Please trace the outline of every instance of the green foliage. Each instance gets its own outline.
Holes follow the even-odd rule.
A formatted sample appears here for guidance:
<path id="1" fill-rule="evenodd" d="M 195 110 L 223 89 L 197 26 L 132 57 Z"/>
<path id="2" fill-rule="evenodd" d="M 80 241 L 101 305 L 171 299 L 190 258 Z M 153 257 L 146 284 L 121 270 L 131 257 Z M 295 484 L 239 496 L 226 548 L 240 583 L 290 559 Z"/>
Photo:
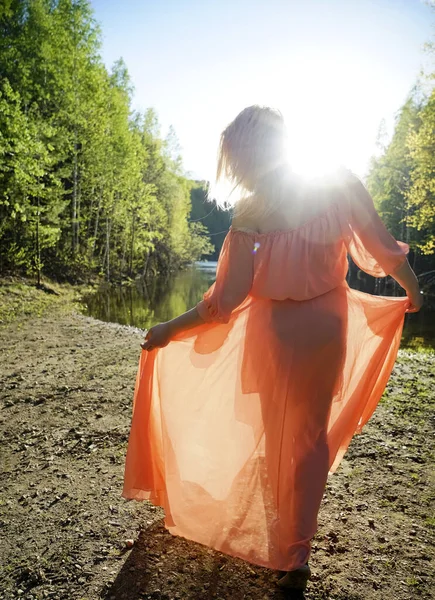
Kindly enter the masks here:
<path id="1" fill-rule="evenodd" d="M 135 114 L 131 109 L 132 85 L 124 61 L 118 60 L 109 74 L 99 55 L 101 43 L 100 34 L 88 0 L 8 0 L 0 10 L 0 216 L 0 271 L 42 271 L 51 276 L 79 278 L 94 273 L 109 279 L 176 269 L 210 251 L 205 229 L 189 224 L 191 183 L 184 177 L 178 143 L 172 128 L 165 140 L 161 139 L 157 116 L 153 110 Z"/>
<path id="2" fill-rule="evenodd" d="M 412 95 L 399 112 L 396 121 L 396 127 L 391 141 L 387 147 L 381 147 L 383 151 L 381 156 L 372 160 L 371 168 L 367 183 L 378 209 L 382 215 L 384 221 L 391 232 L 400 239 L 410 241 L 410 233 L 406 227 L 407 206 L 406 195 L 409 189 L 411 180 L 412 160 L 406 144 L 410 132 L 417 127 L 419 122 L 418 113 L 418 107 Z"/>
<path id="3" fill-rule="evenodd" d="M 412 263 L 417 272 L 425 272 L 429 274 L 434 270 L 435 237 L 435 90 L 427 97 L 417 85 L 397 116 L 395 130 L 390 143 L 382 148 L 382 154 L 373 160 L 367 182 L 368 188 L 382 217 L 388 228 L 395 237 L 410 244 Z"/>
<path id="4" fill-rule="evenodd" d="M 31 265 L 37 270 L 41 269 L 40 250 L 52 247 L 60 236 L 59 215 L 64 205 L 62 201 L 62 192 L 58 175 L 54 172 L 55 158 L 51 141 L 55 134 L 52 126 L 38 117 L 34 110 L 23 113 L 19 94 L 13 90 L 6 79 L 0 89 L 0 178 L 1 184 L 0 207 L 0 236 L 2 251 L 0 255 L 0 267 Z M 37 244 L 38 252 L 33 251 Z"/>
<path id="5" fill-rule="evenodd" d="M 412 185 L 407 194 L 407 201 L 412 210 L 408 221 L 420 234 L 418 245 L 423 254 L 435 254 L 435 248 L 435 89 L 420 111 L 421 125 L 417 131 L 411 131 L 408 141 L 408 146 L 413 166 L 411 177 Z"/>
<path id="6" fill-rule="evenodd" d="M 208 257 L 209 260 L 217 260 L 226 234 L 230 225 L 231 219 L 231 212 L 219 208 L 214 201 L 208 202 L 208 185 L 204 182 L 192 181 L 191 200 L 192 204 L 190 216 L 192 223 L 202 223 L 210 233 L 213 246 Z"/>

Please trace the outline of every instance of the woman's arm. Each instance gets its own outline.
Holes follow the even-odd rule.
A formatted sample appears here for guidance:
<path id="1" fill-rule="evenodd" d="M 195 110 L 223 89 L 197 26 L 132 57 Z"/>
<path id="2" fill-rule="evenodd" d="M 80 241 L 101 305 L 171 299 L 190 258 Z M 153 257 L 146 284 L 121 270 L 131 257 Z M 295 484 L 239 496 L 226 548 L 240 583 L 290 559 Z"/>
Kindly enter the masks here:
<path id="1" fill-rule="evenodd" d="M 180 332 L 191 328 L 204 323 L 204 319 L 200 315 L 196 307 L 189 310 L 168 322 L 171 329 L 172 335 L 174 335 Z"/>
<path id="2" fill-rule="evenodd" d="M 407 312 L 418 312 L 423 304 L 423 299 L 422 294 L 420 291 L 419 284 L 415 273 L 410 266 L 407 259 L 400 267 L 389 275 L 396 280 L 402 288 L 404 288 L 411 303 L 411 305 L 407 310 Z"/>
<path id="3" fill-rule="evenodd" d="M 348 224 L 351 228 L 345 228 L 344 239 L 349 253 L 359 268 L 375 277 L 392 276 L 405 290 L 411 303 L 406 312 L 417 312 L 421 308 L 423 301 L 416 275 L 409 265 L 406 254 L 409 250 L 409 245 L 396 241 L 386 228 L 376 209 L 372 198 L 368 191 L 359 179 L 350 172 L 345 172 L 344 177 L 347 187 L 346 193 L 349 203 Z"/>
<path id="4" fill-rule="evenodd" d="M 252 236 L 236 230 L 231 229 L 225 237 L 218 261 L 215 281 L 204 294 L 202 299 L 196 306 L 170 321 L 156 325 L 147 332 L 142 348 L 150 351 L 155 347 L 165 347 L 177 333 L 205 323 L 228 323 L 232 313 L 242 303 L 249 293 L 253 279 L 253 267 L 254 245 Z"/>
<path id="5" fill-rule="evenodd" d="M 196 307 L 195 307 L 182 314 L 172 320 L 155 325 L 146 333 L 145 340 L 141 345 L 142 349 L 151 350 L 155 347 L 163 347 L 167 345 L 174 335 L 182 331 L 192 328 L 205 322 L 203 318 L 200 315 Z"/>

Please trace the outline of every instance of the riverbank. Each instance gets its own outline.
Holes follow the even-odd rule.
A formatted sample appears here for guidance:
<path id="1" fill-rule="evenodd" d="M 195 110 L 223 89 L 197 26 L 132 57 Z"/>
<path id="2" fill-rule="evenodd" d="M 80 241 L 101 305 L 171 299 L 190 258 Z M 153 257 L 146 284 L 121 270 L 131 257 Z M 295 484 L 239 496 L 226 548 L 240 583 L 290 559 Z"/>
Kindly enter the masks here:
<path id="1" fill-rule="evenodd" d="M 58 286 L 59 297 L 39 290 L 8 291 L 2 286 L 0 315 L 10 314 L 0 326 L 1 449 L 0 523 L 3 540 L 0 550 L 0 596 L 3 600 L 52 598 L 70 600 L 161 598 L 238 600 L 286 597 L 275 586 L 276 574 L 169 534 L 163 527 L 163 511 L 147 503 L 127 502 L 121 498 L 123 468 L 131 415 L 133 390 L 142 336 L 138 329 L 100 322 L 80 314 L 75 307 L 79 296 L 76 289 Z M 329 479 L 311 559 L 313 578 L 305 595 L 308 600 L 389 600 L 430 599 L 435 588 L 433 537 L 435 532 L 433 458 L 435 387 L 435 354 L 401 351 L 384 398 L 361 435 L 355 437 L 337 473 Z M 134 540 L 133 548 L 127 548 L 126 540 Z"/>
<path id="2" fill-rule="evenodd" d="M 53 281 L 44 282 L 38 287 L 35 280 L 18 276 L 0 277 L 0 327 L 17 322 L 17 326 L 21 327 L 21 322 L 29 318 L 40 317 L 53 309 L 64 314 L 68 314 L 80 308 L 81 296 L 98 287 L 97 283 L 93 286 L 59 284 Z"/>

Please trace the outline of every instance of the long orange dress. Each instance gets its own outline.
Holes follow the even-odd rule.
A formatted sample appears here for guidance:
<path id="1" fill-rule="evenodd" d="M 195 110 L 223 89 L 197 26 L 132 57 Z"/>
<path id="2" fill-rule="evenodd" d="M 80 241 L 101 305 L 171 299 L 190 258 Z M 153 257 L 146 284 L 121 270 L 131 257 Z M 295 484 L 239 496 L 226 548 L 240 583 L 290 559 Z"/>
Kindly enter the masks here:
<path id="1" fill-rule="evenodd" d="M 123 498 L 149 501 L 165 508 L 165 525 L 170 532 L 247 561 L 273 569 L 292 570 L 304 564 L 310 556 L 310 540 L 316 533 L 318 512 L 328 475 L 335 472 L 354 434 L 360 432 L 376 408 L 392 370 L 399 347 L 405 312 L 410 303 L 406 297 L 376 297 L 351 289 L 345 280 L 348 268 L 347 252 L 365 272 L 380 277 L 392 273 L 406 261 L 407 246 L 391 237 L 373 206 L 373 202 L 362 186 L 359 192 L 336 193 L 336 199 L 320 214 L 295 229 L 259 233 L 230 228 L 219 256 L 216 280 L 196 307 L 206 322 L 176 336 L 166 347 L 142 352 L 135 387 L 132 422 L 126 459 Z"/>

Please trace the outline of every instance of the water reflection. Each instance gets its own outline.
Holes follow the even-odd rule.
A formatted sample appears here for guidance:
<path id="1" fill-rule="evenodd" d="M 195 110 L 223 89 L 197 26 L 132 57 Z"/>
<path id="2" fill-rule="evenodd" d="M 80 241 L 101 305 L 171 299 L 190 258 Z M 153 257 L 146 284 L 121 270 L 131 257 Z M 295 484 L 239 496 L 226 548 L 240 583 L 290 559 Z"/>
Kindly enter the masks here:
<path id="1" fill-rule="evenodd" d="M 141 328 L 148 328 L 156 323 L 169 320 L 188 310 L 201 300 L 204 292 L 214 282 L 217 262 L 199 262 L 186 270 L 166 278 L 155 279 L 150 282 L 140 282 L 131 286 L 103 286 L 95 293 L 84 298 L 84 313 L 101 320 L 135 326 Z M 429 297 L 424 308 L 419 313 L 406 315 L 402 346 L 415 349 L 435 348 L 435 308 Z M 360 271 L 351 271 L 347 280 L 352 287 L 361 291 L 383 295 L 403 295 L 403 291 L 392 278 L 375 279 Z"/>
<path id="2" fill-rule="evenodd" d="M 118 286 L 104 285 L 95 293 L 84 297 L 84 305 L 86 314 L 107 322 L 116 322 L 141 328 L 148 328 L 156 323 L 169 320 L 188 310 L 201 300 L 204 292 L 215 279 L 216 268 L 217 262 L 208 262 L 194 266 L 173 276 L 153 280 L 148 282 L 142 281 L 130 286 Z"/>

